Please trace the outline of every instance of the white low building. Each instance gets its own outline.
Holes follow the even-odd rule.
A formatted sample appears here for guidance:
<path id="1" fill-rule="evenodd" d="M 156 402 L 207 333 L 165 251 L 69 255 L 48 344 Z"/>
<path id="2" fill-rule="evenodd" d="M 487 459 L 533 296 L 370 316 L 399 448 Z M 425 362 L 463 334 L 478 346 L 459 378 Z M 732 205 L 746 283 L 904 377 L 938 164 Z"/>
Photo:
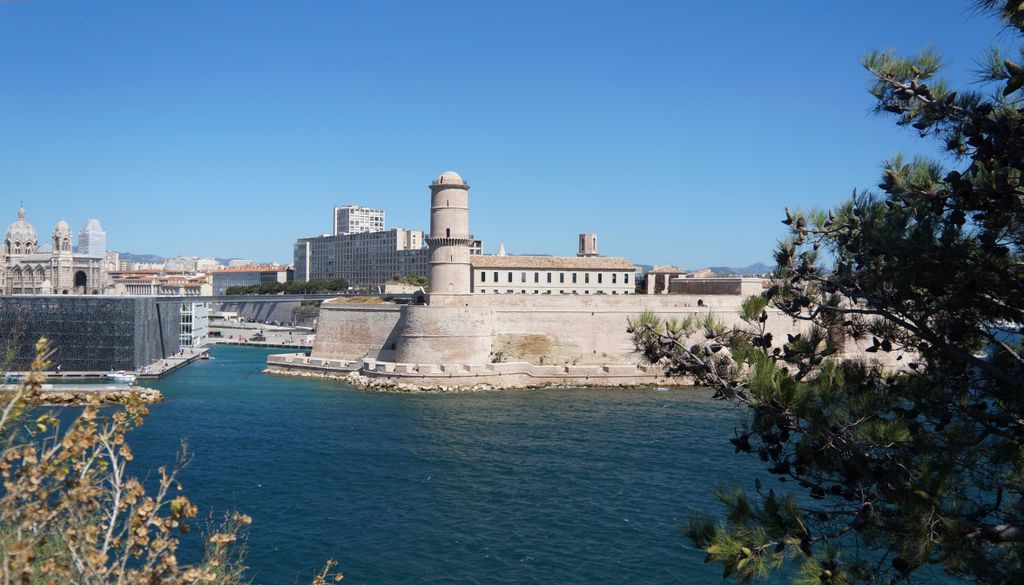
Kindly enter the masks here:
<path id="1" fill-rule="evenodd" d="M 634 294 L 637 268 L 626 259 L 595 256 L 582 257 L 529 256 L 497 255 L 495 256 L 471 256 L 472 274 L 472 292 L 479 294 L 532 294 L 623 295 Z"/>

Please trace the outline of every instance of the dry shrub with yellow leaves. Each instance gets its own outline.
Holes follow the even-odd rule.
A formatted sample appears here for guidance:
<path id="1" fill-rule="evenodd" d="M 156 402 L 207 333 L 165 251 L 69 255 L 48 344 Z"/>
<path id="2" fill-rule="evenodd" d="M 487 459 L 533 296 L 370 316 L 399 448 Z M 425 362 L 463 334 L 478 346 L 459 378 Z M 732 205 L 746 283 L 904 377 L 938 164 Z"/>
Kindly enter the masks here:
<path id="1" fill-rule="evenodd" d="M 188 534 L 199 509 L 182 494 L 177 476 L 188 460 L 184 442 L 173 469 L 161 467 L 151 494 L 140 480 L 125 473 L 132 454 L 125 434 L 142 423 L 149 410 L 138 398 L 128 398 L 121 406 L 100 408 L 97 402 L 84 407 L 80 415 L 63 430 L 50 413 L 32 420 L 51 353 L 44 338 L 36 344 L 36 357 L 23 385 L 0 399 L 0 584 L 193 584 L 233 584 L 250 582 L 244 576 L 244 531 L 252 519 L 242 513 L 231 514 L 205 541 L 203 559 L 195 566 L 180 565 L 176 555 L 181 535 Z M 332 559 L 312 581 L 318 584 L 342 580 Z"/>

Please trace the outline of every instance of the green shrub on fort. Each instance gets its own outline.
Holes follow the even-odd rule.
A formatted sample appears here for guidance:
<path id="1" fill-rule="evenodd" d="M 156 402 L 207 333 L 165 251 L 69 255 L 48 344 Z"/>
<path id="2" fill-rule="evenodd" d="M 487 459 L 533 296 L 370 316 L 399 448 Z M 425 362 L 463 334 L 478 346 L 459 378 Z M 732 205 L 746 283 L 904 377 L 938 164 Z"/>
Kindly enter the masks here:
<path id="1" fill-rule="evenodd" d="M 391 280 L 392 282 L 414 286 L 426 287 L 428 285 L 429 281 L 428 277 L 423 275 L 411 275 L 402 277 L 395 273 Z"/>
<path id="2" fill-rule="evenodd" d="M 225 291 L 227 295 L 254 295 L 283 294 L 319 294 L 344 293 L 349 289 L 348 281 L 340 279 L 324 280 L 316 279 L 308 281 L 293 281 L 282 283 L 278 282 L 264 283 L 246 286 L 229 286 Z"/>
<path id="3" fill-rule="evenodd" d="M 967 88 L 956 92 L 938 79 L 940 58 L 929 50 L 910 57 L 874 52 L 864 58 L 877 111 L 939 146 L 950 169 L 935 161 L 895 157 L 886 163 L 877 192 L 857 193 L 843 205 L 823 213 L 784 212 L 790 235 L 778 245 L 773 287 L 744 306 L 745 329 L 725 332 L 692 321 L 674 332 L 649 315 L 631 325 L 636 347 L 650 361 L 664 364 L 670 373 L 691 375 L 721 398 L 746 405 L 746 419 L 730 439 L 736 451 L 764 461 L 769 483 L 718 492 L 724 514 L 718 518 L 693 518 L 688 535 L 727 576 L 746 583 L 787 565 L 796 584 L 895 583 L 932 569 L 983 584 L 1024 583 L 1024 359 L 1019 342 L 1024 315 L 1024 92 L 1024 54 L 987 53 L 981 88 L 994 90 L 990 96 Z M 871 355 L 887 357 L 898 368 L 887 371 L 835 359 L 843 344 L 852 338 Z M 1004 18 L 1009 37 L 1019 42 L 1024 28 L 1024 4 L 987 1 L 977 5 Z M 776 340 L 765 326 L 773 318 L 802 320 L 811 326 L 805 333 Z M 772 317 L 768 305 L 783 314 Z"/>

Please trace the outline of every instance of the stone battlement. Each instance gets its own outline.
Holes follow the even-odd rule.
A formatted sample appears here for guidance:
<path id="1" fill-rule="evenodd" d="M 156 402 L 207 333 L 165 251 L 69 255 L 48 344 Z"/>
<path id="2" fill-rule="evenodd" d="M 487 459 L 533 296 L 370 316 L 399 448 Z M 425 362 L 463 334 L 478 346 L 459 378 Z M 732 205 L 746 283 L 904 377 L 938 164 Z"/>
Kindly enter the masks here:
<path id="1" fill-rule="evenodd" d="M 405 390 L 420 389 L 516 388 L 558 385 L 563 386 L 620 386 L 689 385 L 689 380 L 666 377 L 660 367 L 648 365 L 538 365 L 522 362 L 483 364 L 422 364 L 387 362 L 368 359 L 360 361 L 326 360 L 298 354 L 269 355 L 266 373 L 343 379 L 357 386 Z"/>

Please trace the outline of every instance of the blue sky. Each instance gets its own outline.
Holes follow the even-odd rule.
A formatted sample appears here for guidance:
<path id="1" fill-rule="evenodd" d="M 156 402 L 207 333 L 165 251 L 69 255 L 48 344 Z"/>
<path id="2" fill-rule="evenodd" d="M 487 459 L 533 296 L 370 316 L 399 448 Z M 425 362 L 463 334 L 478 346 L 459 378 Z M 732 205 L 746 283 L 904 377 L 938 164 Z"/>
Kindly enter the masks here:
<path id="1" fill-rule="evenodd" d="M 877 184 L 880 163 L 897 152 L 934 154 L 938 150 L 872 113 L 860 57 L 871 48 L 910 52 L 930 44 L 945 54 L 948 80 L 963 85 L 985 46 L 1010 40 L 992 19 L 971 14 L 969 3 L 956 1 L 850 2 L 515 1 L 171 1 L 0 0 L 0 224 L 10 223 L 23 199 L 30 219 L 43 236 L 63 217 L 77 230 L 90 216 L 102 219 L 111 249 L 169 255 L 208 255 L 289 262 L 294 239 L 329 231 L 331 206 L 350 203 L 387 208 L 389 226 L 428 229 L 429 181 L 444 170 L 457 170 L 471 185 L 471 229 L 492 253 L 503 239 L 509 253 L 574 254 L 579 232 L 598 232 L 600 252 L 641 262 L 684 266 L 739 265 L 770 260 L 783 207 L 834 206 L 853 190 Z"/>

